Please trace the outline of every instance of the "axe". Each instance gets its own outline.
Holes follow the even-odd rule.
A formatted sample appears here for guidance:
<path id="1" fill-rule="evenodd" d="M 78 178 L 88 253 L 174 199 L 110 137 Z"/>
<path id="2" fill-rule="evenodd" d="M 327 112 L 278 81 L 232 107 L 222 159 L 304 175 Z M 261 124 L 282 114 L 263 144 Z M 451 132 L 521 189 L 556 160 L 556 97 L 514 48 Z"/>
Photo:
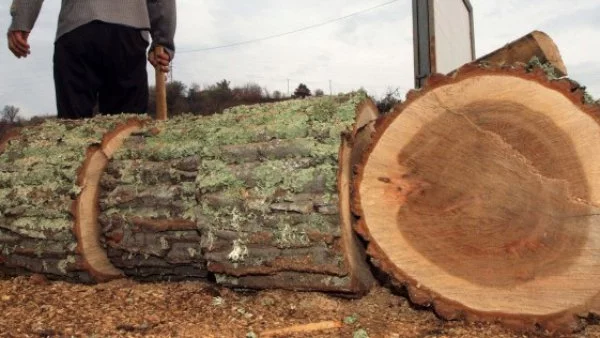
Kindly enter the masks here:
<path id="1" fill-rule="evenodd" d="M 160 65 L 155 66 L 155 77 L 156 111 L 156 120 L 166 120 L 167 118 L 166 90 L 166 86 L 165 82 L 166 76 L 160 69 Z M 164 49 L 161 45 L 154 48 L 154 54 L 157 55 L 164 54 Z"/>

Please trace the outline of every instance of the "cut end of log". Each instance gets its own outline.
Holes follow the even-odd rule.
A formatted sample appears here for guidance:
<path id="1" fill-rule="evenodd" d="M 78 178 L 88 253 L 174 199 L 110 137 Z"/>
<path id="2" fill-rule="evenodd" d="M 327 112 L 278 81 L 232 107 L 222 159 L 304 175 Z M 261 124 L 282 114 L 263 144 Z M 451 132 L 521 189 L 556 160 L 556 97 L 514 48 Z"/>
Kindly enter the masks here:
<path id="1" fill-rule="evenodd" d="M 367 99 L 362 102 L 357 108 L 356 121 L 352 133 L 353 137 L 366 126 L 370 123 L 378 118 L 380 114 L 376 105 L 371 99 Z"/>
<path id="2" fill-rule="evenodd" d="M 599 227 L 600 181 L 595 145 L 600 144 L 600 123 L 572 93 L 547 80 L 542 73 L 527 74 L 520 68 L 485 69 L 469 66 L 458 70 L 454 77 L 438 77 L 379 123 L 374 141 L 359 168 L 355 188 L 358 194 L 355 203 L 361 217 L 359 229 L 370 242 L 369 253 L 397 282 L 407 286 L 411 300 L 422 305 L 432 305 L 443 318 L 472 318 L 494 320 L 529 328 L 531 323 L 552 331 L 569 331 L 573 329 L 577 312 L 592 310 L 588 305 L 600 292 L 595 276 L 600 275 L 597 253 L 600 249 Z"/>
<path id="3" fill-rule="evenodd" d="M 100 227 L 98 223 L 99 185 L 102 175 L 110 159 L 118 148 L 122 145 L 124 140 L 133 133 L 140 130 L 143 123 L 136 119 L 131 119 L 105 135 L 101 145 L 91 146 L 86 153 L 86 158 L 78 174 L 77 184 L 82 189 L 74 205 L 74 213 L 75 218 L 74 231 L 78 244 L 78 250 L 83 258 L 83 264 L 87 271 L 96 281 L 101 282 L 123 277 L 123 272 L 115 267 L 108 258 L 106 251 L 100 244 Z"/>
<path id="4" fill-rule="evenodd" d="M 342 142 L 340 147 L 339 160 L 338 185 L 340 221 L 341 226 L 342 238 L 345 250 L 345 257 L 352 275 L 353 280 L 351 284 L 358 291 L 365 293 L 373 286 L 374 279 L 368 265 L 364 248 L 355 234 L 353 229 L 354 217 L 350 209 L 351 193 L 352 169 L 351 160 L 352 149 L 349 141 L 346 137 L 342 137 Z"/>
<path id="5" fill-rule="evenodd" d="M 545 61 L 550 63 L 557 71 L 559 76 L 564 76 L 568 75 L 568 73 L 557 46 L 554 42 L 546 33 L 539 31 L 535 31 L 530 33 L 539 45 L 545 56 Z"/>
<path id="6" fill-rule="evenodd" d="M 78 250 L 83 258 L 83 265 L 91 276 L 98 281 L 105 281 L 123 276 L 122 272 L 114 267 L 109 261 L 105 251 L 101 246 L 99 241 L 100 231 L 97 219 L 99 214 L 98 207 L 98 184 L 101 176 L 109 160 L 99 146 L 92 146 L 87 150 L 86 158 L 79 173 L 78 184 L 82 189 L 77 199 L 74 203 L 74 213 L 75 219 L 74 232 L 76 236 L 78 244 Z"/>
<path id="7" fill-rule="evenodd" d="M 500 65 L 511 65 L 517 63 L 528 63 L 533 57 L 537 57 L 542 63 L 549 63 L 554 67 L 556 75 L 560 77 L 567 75 L 567 70 L 557 46 L 553 41 L 546 33 L 539 31 L 534 31 L 514 41 L 499 49 L 477 59 L 474 63 L 480 63 L 485 62 Z"/>
<path id="8" fill-rule="evenodd" d="M 372 100 L 365 101 L 358 107 L 356 120 L 361 122 L 355 124 L 351 135 L 347 140 L 347 146 L 351 148 L 350 159 L 351 177 L 350 181 L 353 182 L 356 169 L 362 158 L 372 141 L 372 138 L 376 130 L 376 124 L 380 117 L 380 113 Z M 355 207 L 359 205 L 359 203 L 354 203 L 353 200 L 356 194 L 350 193 L 350 208 L 353 214 L 360 214 L 360 211 L 355 210 Z M 360 224 L 354 221 L 353 227 L 359 232 Z M 343 152 L 343 145 L 340 151 Z M 339 156 L 343 156 L 341 152 Z"/>
<path id="9" fill-rule="evenodd" d="M 371 99 L 366 100 L 358 106 L 356 120 L 348 146 L 351 147 L 350 164 L 353 172 L 355 166 L 359 163 L 368 146 L 370 145 L 372 137 L 375 132 L 375 122 L 379 118 L 380 114 L 375 104 Z"/>
<path id="10" fill-rule="evenodd" d="M 113 157 L 114 153 L 120 148 L 125 140 L 133 133 L 139 131 L 143 127 L 145 122 L 140 120 L 136 118 L 131 118 L 123 124 L 118 126 L 112 131 L 106 134 L 103 138 L 101 146 L 102 150 L 106 156 L 109 160 Z"/>

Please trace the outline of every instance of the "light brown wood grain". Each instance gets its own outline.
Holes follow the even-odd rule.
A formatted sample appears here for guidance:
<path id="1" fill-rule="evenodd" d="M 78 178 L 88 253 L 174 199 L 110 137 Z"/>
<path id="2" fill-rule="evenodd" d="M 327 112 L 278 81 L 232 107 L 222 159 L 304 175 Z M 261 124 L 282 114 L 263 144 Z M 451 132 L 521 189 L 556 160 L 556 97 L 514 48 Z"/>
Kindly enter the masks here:
<path id="1" fill-rule="evenodd" d="M 598 115 L 591 113 L 568 92 L 559 91 L 541 75 L 528 74 L 516 68 L 504 71 L 467 68 L 454 77 L 442 78 L 398 108 L 379 123 L 374 143 L 360 166 L 355 188 L 359 195 L 355 200 L 361 219 L 359 228 L 370 242 L 368 253 L 400 283 L 407 285 L 412 301 L 425 305 L 434 305 L 440 314 L 447 318 L 497 319 L 526 326 L 536 322 L 545 327 L 570 329 L 576 314 L 587 310 L 600 291 L 596 282 L 600 272 L 600 208 L 600 164 L 595 150 L 600 141 Z"/>
<path id="2" fill-rule="evenodd" d="M 165 73 L 160 70 L 160 66 L 155 68 L 155 78 L 156 100 L 156 120 L 166 120 L 167 118 L 166 90 L 166 77 Z M 155 55 L 165 54 L 164 47 L 157 46 L 154 51 Z"/>
<path id="3" fill-rule="evenodd" d="M 99 184 L 103 173 L 114 153 L 131 134 L 141 129 L 142 122 L 132 118 L 124 124 L 119 126 L 112 131 L 106 134 L 101 145 L 97 146 L 92 146 L 87 150 L 86 158 L 79 171 L 78 184 L 81 189 L 81 192 L 73 205 L 73 213 L 75 217 L 74 231 L 78 244 L 78 250 L 83 258 L 83 264 L 90 274 L 99 282 L 122 277 L 123 273 L 112 264 L 107 257 L 106 251 L 100 244 L 100 227 L 98 223 L 99 210 L 98 206 Z"/>
<path id="4" fill-rule="evenodd" d="M 558 48 L 551 38 L 546 33 L 539 31 L 534 31 L 496 50 L 477 59 L 475 63 L 488 62 L 498 64 L 503 64 L 510 65 L 518 62 L 527 63 L 535 56 L 543 63 L 548 62 L 554 67 L 558 76 L 567 76 L 567 70 L 561 56 Z"/>
<path id="5" fill-rule="evenodd" d="M 288 337 L 293 336 L 297 334 L 305 334 L 313 332 L 336 329 L 342 328 L 342 323 L 339 321 L 324 321 L 322 322 L 295 325 L 283 328 L 266 330 L 260 333 L 259 337 Z"/>

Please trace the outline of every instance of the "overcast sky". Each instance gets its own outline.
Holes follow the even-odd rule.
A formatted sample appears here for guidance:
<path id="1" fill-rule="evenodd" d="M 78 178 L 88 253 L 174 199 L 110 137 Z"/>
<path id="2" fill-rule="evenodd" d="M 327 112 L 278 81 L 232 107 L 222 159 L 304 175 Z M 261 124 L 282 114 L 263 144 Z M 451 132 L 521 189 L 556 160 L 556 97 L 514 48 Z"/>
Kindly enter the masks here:
<path id="1" fill-rule="evenodd" d="M 200 51 L 194 51 L 283 33 L 318 24 L 385 3 L 391 0 L 308 0 L 300 1 L 262 0 L 178 0 L 178 25 L 176 37 L 178 52 L 174 61 L 174 79 L 188 84 L 197 83 L 204 87 L 226 78 L 234 86 L 254 82 L 272 91 L 288 92 L 288 78 L 291 92 L 301 82 L 306 83 L 311 90 L 322 89 L 328 94 L 330 80 L 333 93 L 344 92 L 363 87 L 374 97 L 379 97 L 389 89 L 399 88 L 403 96 L 413 85 L 413 53 L 411 0 L 399 0 L 387 5 L 325 25 L 280 37 L 234 47 Z M 600 46 L 597 42 L 600 35 L 600 1 L 596 0 L 471 0 L 474 10 L 476 55 L 481 56 L 536 29 L 548 33 L 558 46 L 571 78 L 587 86 L 590 93 L 600 98 Z M 60 1 L 51 0 L 45 2 L 30 38 L 33 53 L 26 59 L 16 59 L 6 47 L 6 34 L 1 34 L 0 65 L 0 106 L 9 105 L 20 107 L 24 117 L 56 113 L 52 73 L 53 43 Z M 9 9 L 10 1 L 2 1 L 3 13 L 0 17 L 0 29 L 6 31 L 10 22 Z"/>

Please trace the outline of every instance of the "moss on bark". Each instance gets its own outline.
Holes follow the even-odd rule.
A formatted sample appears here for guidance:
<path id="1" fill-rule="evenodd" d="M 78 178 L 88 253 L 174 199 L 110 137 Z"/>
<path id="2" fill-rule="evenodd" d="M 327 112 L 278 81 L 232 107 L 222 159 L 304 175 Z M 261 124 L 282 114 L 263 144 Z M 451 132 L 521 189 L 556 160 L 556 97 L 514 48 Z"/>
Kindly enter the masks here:
<path id="1" fill-rule="evenodd" d="M 0 230 L 3 236 L 11 237 L 9 241 L 0 241 L 1 259 L 4 263 L 0 268 L 7 273 L 13 273 L 19 271 L 45 273 L 56 278 L 77 279 L 87 281 L 91 279 L 82 271 L 78 263 L 77 242 L 72 232 L 73 218 L 71 211 L 72 203 L 79 193 L 81 188 L 77 185 L 77 172 L 83 161 L 88 146 L 101 142 L 103 135 L 126 117 L 100 117 L 87 120 L 71 121 L 49 120 L 38 126 L 23 129 L 18 136 L 8 141 L 5 151 L 0 154 Z"/>
<path id="2" fill-rule="evenodd" d="M 340 233 L 337 206 L 337 176 L 340 133 L 350 129 L 355 120 L 357 106 L 367 98 L 363 92 L 351 95 L 288 101 L 273 104 L 235 107 L 221 114 L 207 117 L 185 116 L 146 125 L 145 131 L 129 138 L 114 156 L 102 180 L 103 191 L 100 198 L 103 218 L 109 219 L 113 214 L 123 218 L 118 226 L 126 233 L 144 232 L 134 226 L 131 219 L 136 217 L 158 219 L 184 219 L 192 222 L 200 235 L 199 248 L 190 259 L 199 264 L 206 264 L 209 271 L 238 276 L 282 273 L 288 271 L 329 274 L 341 279 L 345 274 L 342 249 L 339 243 Z M 131 245 L 120 245 L 119 241 L 109 240 L 107 245 L 122 252 L 117 267 L 129 267 L 127 252 L 133 254 Z M 153 257 L 166 258 L 169 250 L 150 252 Z M 165 247 L 171 247 L 177 240 L 165 239 Z M 113 231 L 114 227 L 107 226 L 104 232 Z M 132 255 L 129 262 L 140 258 Z"/>
<path id="3" fill-rule="evenodd" d="M 235 278 L 237 287 L 256 287 L 258 281 L 268 281 L 263 287 L 283 287 L 295 289 L 332 288 L 340 292 L 352 290 L 342 242 L 338 211 L 337 179 L 340 133 L 352 129 L 358 105 L 368 97 L 360 91 L 351 95 L 287 101 L 273 104 L 235 107 L 215 116 L 180 116 L 167 121 L 145 121 L 143 127 L 129 136 L 113 155 L 102 176 L 99 195 L 101 242 L 111 263 L 127 275 L 144 280 L 206 278 L 209 273 Z M 0 270 L 11 273 L 34 272 L 48 274 L 57 278 L 91 281 L 73 234 L 72 206 L 83 188 L 78 185 L 78 175 L 89 147 L 124 137 L 119 131 L 132 116 L 99 117 L 80 121 L 48 121 L 40 126 L 24 129 L 21 135 L 9 142 L 0 157 Z M 297 279 L 288 276 L 306 276 Z"/>

